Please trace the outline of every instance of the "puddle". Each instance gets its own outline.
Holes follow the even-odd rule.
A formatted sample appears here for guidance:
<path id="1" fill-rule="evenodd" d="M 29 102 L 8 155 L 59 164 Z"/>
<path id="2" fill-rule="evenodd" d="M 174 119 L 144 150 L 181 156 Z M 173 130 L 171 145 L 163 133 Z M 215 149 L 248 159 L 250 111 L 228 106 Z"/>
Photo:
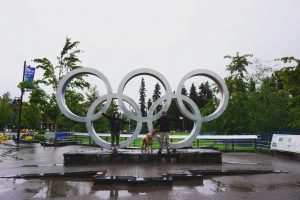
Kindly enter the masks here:
<path id="1" fill-rule="evenodd" d="M 233 191 L 244 192 L 251 192 L 256 191 L 258 190 L 253 188 L 255 187 L 249 185 L 245 185 L 246 183 L 244 184 L 231 184 L 230 187 Z"/>
<path id="2" fill-rule="evenodd" d="M 21 185 L 27 182 L 27 180 L 21 179 L 13 179 L 9 178 L 7 179 L 0 179 L 0 194 L 3 193 L 10 191 L 12 190 L 10 189 L 16 189 Z"/>
<path id="3" fill-rule="evenodd" d="M 203 180 L 203 184 L 202 186 L 198 186 L 194 188 L 199 192 L 199 193 L 208 195 L 217 194 L 215 193 L 226 191 L 226 189 L 225 185 L 224 185 L 219 181 L 212 180 L 208 179 L 210 180 Z"/>
<path id="4" fill-rule="evenodd" d="M 120 198 L 131 197 L 132 195 L 132 194 L 125 190 L 115 190 L 111 189 L 110 191 L 97 191 L 93 194 L 97 197 L 103 199 L 116 199 Z"/>
<path id="5" fill-rule="evenodd" d="M 78 181 L 78 182 L 73 181 L 53 180 L 47 180 L 43 182 L 43 185 L 33 197 L 34 198 L 53 198 L 62 197 L 81 196 L 89 194 L 90 194 L 91 190 L 92 184 L 91 182 L 82 182 Z"/>
<path id="6" fill-rule="evenodd" d="M 33 198 L 58 198 L 80 196 L 87 196 L 91 195 L 97 198 L 109 199 L 110 198 L 129 198 L 137 195 L 141 195 L 145 196 L 153 192 L 158 193 L 163 193 L 167 191 L 177 191 L 181 190 L 180 194 L 191 191 L 191 189 L 205 195 L 211 195 L 220 192 L 226 191 L 226 187 L 221 182 L 213 180 L 208 179 L 203 181 L 203 185 L 199 183 L 198 184 L 184 185 L 175 185 L 172 187 L 131 187 L 126 185 L 102 186 L 93 186 L 93 182 L 75 181 L 70 181 L 55 179 L 50 180 L 43 180 L 39 188 L 35 189 L 26 188 L 24 192 L 31 193 Z M 15 180 L 20 181 L 13 184 L 19 184 L 25 181 L 21 179 Z"/>

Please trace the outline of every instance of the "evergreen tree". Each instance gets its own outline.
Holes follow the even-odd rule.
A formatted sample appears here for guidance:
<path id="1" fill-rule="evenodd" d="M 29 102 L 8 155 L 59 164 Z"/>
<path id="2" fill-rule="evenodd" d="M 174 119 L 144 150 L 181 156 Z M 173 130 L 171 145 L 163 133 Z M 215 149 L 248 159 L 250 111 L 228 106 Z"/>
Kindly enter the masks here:
<path id="1" fill-rule="evenodd" d="M 195 102 L 197 105 L 198 100 L 198 96 L 196 86 L 194 84 L 193 82 L 190 89 L 189 98 Z"/>
<path id="2" fill-rule="evenodd" d="M 197 107 L 198 105 L 198 95 L 196 87 L 193 82 L 190 88 L 189 97 L 189 98 L 196 103 Z M 188 120 L 186 123 L 186 129 L 191 130 L 193 127 L 193 122 L 192 120 Z M 184 104 L 189 111 L 192 112 L 193 112 L 191 108 L 188 104 L 184 102 Z"/>
<path id="3" fill-rule="evenodd" d="M 161 88 L 158 82 L 157 84 L 156 82 L 154 90 L 152 97 L 152 102 L 154 102 L 158 99 L 160 98 L 161 92 L 160 90 Z M 162 105 L 158 105 L 155 110 L 155 113 L 157 113 L 162 109 Z"/>
<path id="4" fill-rule="evenodd" d="M 187 91 L 184 85 L 182 88 L 181 94 L 185 96 L 189 96 L 188 95 Z"/>
<path id="5" fill-rule="evenodd" d="M 140 108 L 142 115 L 142 116 L 146 116 L 147 115 L 146 104 L 145 100 L 146 96 L 145 82 L 143 77 L 142 76 L 141 83 L 139 91 L 140 96 L 139 101 Z"/>
<path id="6" fill-rule="evenodd" d="M 203 109 L 206 104 L 213 98 L 213 94 L 210 88 L 208 81 L 204 83 L 201 83 L 200 87 L 199 85 L 199 98 L 198 103 L 199 109 Z"/>
<path id="7" fill-rule="evenodd" d="M 150 98 L 149 98 L 147 102 L 147 109 L 149 110 L 152 105 L 152 102 Z"/>

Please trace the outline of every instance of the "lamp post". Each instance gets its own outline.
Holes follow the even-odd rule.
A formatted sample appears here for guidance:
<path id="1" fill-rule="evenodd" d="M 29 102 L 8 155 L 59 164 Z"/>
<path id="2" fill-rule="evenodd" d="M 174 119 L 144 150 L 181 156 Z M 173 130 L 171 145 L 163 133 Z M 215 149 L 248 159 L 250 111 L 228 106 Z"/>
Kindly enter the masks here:
<path id="1" fill-rule="evenodd" d="M 184 127 L 184 123 L 183 118 L 184 120 L 183 116 L 180 116 L 179 119 L 181 121 L 182 127 L 183 132 L 185 128 Z"/>

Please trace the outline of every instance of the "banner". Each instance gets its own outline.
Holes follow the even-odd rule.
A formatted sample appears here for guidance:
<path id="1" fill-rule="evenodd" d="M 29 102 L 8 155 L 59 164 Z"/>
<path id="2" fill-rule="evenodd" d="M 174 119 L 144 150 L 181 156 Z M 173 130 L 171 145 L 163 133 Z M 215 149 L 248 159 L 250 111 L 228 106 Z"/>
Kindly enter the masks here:
<path id="1" fill-rule="evenodd" d="M 35 69 L 34 67 L 26 66 L 24 70 L 24 79 L 23 81 L 28 83 L 32 83 L 34 78 L 35 73 Z"/>
<path id="2" fill-rule="evenodd" d="M 273 134 L 272 140 L 270 148 L 272 150 L 286 151 L 289 152 L 300 153 L 300 135 L 291 135 L 277 134 Z"/>

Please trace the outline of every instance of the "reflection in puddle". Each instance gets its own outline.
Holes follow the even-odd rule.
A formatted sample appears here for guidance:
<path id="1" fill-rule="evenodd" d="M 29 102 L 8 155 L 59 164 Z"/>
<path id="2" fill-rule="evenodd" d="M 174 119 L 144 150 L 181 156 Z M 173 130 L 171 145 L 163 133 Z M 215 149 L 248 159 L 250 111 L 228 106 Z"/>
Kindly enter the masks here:
<path id="1" fill-rule="evenodd" d="M 0 193 L 4 193 L 13 188 L 22 188 L 23 194 L 29 195 L 33 198 L 68 198 L 77 196 L 83 197 L 83 198 L 92 196 L 97 198 L 106 199 L 133 198 L 139 196 L 145 196 L 150 195 L 154 193 L 158 195 L 164 195 L 168 194 L 173 191 L 181 195 L 185 193 L 189 193 L 193 190 L 204 195 L 211 195 L 226 190 L 225 186 L 221 182 L 209 179 L 203 180 L 203 184 L 198 182 L 185 182 L 183 183 L 175 182 L 173 186 L 150 187 L 142 186 L 137 187 L 133 187 L 126 185 L 93 185 L 90 179 L 58 179 L 52 179 L 36 180 L 12 179 L 0 180 Z M 2 187 L 2 181 L 6 181 L 5 185 L 7 187 Z"/>
<path id="2" fill-rule="evenodd" d="M 58 180 L 45 180 L 43 183 L 43 187 L 38 191 L 39 192 L 32 197 L 37 198 L 50 198 L 63 197 L 80 196 L 84 195 L 89 194 L 91 190 L 92 184 L 91 182 L 70 181 Z"/>
<path id="3" fill-rule="evenodd" d="M 225 186 L 218 181 L 212 180 L 203 180 L 203 184 L 204 185 L 195 187 L 198 192 L 202 194 L 208 194 L 208 195 L 217 193 L 218 192 L 222 192 L 226 190 Z"/>
<path id="4" fill-rule="evenodd" d="M 255 190 L 253 189 L 254 187 L 250 185 L 240 184 L 231 184 L 230 187 L 232 190 L 242 192 L 251 192 Z"/>
<path id="5" fill-rule="evenodd" d="M 5 179 L 0 179 L 0 193 L 4 193 L 10 191 L 12 190 L 10 189 L 15 189 L 19 187 L 19 185 L 23 184 L 28 180 L 20 179 L 16 179 L 9 178 Z"/>
<path id="6" fill-rule="evenodd" d="M 111 189 L 110 191 L 97 191 L 93 194 L 97 197 L 103 199 L 117 199 L 123 197 L 121 198 L 133 196 L 127 191 L 125 190 L 115 190 Z"/>

